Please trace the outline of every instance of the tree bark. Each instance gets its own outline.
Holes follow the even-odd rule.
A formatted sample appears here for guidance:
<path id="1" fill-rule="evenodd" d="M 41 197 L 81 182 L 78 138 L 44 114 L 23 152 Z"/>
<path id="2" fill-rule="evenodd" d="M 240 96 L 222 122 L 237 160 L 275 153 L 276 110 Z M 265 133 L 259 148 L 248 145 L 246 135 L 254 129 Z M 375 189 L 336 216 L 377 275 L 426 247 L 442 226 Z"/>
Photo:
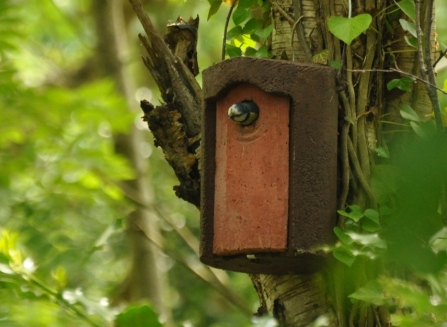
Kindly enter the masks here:
<path id="1" fill-rule="evenodd" d="M 416 83 L 411 92 L 388 91 L 385 84 L 392 78 L 400 78 L 384 71 L 394 66 L 405 72 L 420 76 L 415 49 L 407 45 L 397 17 L 389 18 L 389 10 L 397 10 L 395 2 L 391 0 L 350 0 L 352 7 L 352 16 L 368 12 L 373 18 L 370 28 L 357 38 L 348 46 L 333 36 L 328 30 L 327 19 L 331 16 L 348 16 L 347 1 L 341 0 L 271 0 L 274 29 L 271 45 L 272 58 L 310 63 L 315 56 L 327 50 L 328 56 L 326 64 L 336 60 L 341 66 L 338 76 L 340 124 L 339 136 L 340 177 L 339 208 L 343 209 L 349 204 L 356 204 L 364 208 L 377 208 L 377 202 L 369 184 L 371 169 L 377 160 L 375 150 L 378 144 L 385 146 L 393 139 L 383 136 L 384 116 L 393 121 L 400 120 L 399 108 L 403 104 L 410 104 L 423 116 L 432 111 L 425 87 L 422 83 Z M 277 318 L 281 326 L 306 326 L 317 322 L 326 326 L 389 326 L 389 317 L 385 309 L 366 305 L 352 305 L 346 300 L 348 295 L 371 279 L 375 278 L 383 269 L 380 264 L 373 267 L 366 261 L 359 260 L 358 265 L 362 272 L 348 280 L 349 270 L 336 261 L 333 266 L 314 274 L 281 276 L 251 275 L 252 280 L 260 299 L 261 306 L 259 313 L 270 312 Z M 182 112 L 183 119 L 201 119 L 195 111 L 202 102 L 196 101 L 189 111 Z M 146 30 L 152 42 L 144 44 L 153 51 L 166 51 L 153 46 L 159 41 L 150 37 L 151 31 Z M 176 65 L 177 75 L 189 75 L 181 65 Z M 431 2 L 426 2 L 422 9 L 422 18 Z M 130 0 L 138 14 L 138 0 Z M 339 218 L 339 226 L 344 227 L 343 217 Z M 385 22 L 391 26 L 391 31 L 385 28 Z M 200 92 L 194 91 L 195 96 L 200 96 Z"/>

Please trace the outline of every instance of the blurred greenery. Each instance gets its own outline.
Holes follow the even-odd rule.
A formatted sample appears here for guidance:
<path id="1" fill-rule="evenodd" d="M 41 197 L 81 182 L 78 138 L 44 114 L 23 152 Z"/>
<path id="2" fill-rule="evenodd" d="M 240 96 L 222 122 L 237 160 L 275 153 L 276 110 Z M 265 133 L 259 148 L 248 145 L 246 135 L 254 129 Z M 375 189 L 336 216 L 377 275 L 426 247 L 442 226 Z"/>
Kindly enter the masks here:
<path id="1" fill-rule="evenodd" d="M 113 134 L 128 133 L 133 124 L 146 133 L 146 142 L 141 149 L 149 162 L 157 209 L 179 228 L 186 226 L 197 236 L 199 225 L 197 209 L 177 199 L 172 190 L 177 180 L 158 149 L 154 149 L 151 136 L 141 121 L 137 100 L 130 109 L 124 98 L 116 92 L 115 82 L 109 78 L 93 78 L 88 74 L 81 74 L 82 68 L 94 54 L 96 38 L 91 10 L 92 0 L 69 1 L 65 0 L 0 0 L 0 131 L 0 297 L 0 326 L 108 326 L 123 308 L 110 306 L 130 268 L 129 248 L 124 233 L 126 216 L 134 207 L 119 187 L 119 181 L 131 179 L 135 175 L 127 159 L 115 154 Z M 184 266 L 168 256 L 166 270 L 170 283 L 169 295 L 174 318 L 178 325 L 193 326 L 249 326 L 251 320 Z M 161 31 L 165 30 L 166 23 L 180 15 L 187 18 L 199 14 L 204 17 L 208 6 L 202 1 L 156 1 L 157 15 L 150 15 Z M 140 88 L 150 87 L 154 102 L 158 91 L 148 78 L 140 59 L 142 50 L 135 38 L 141 27 L 134 17 L 129 4 L 124 2 L 129 18 L 129 35 L 134 38 L 134 48 L 127 64 L 135 72 Z M 202 21 L 199 45 L 201 54 L 200 63 L 205 68 L 218 58 L 221 46 L 210 41 L 221 36 L 223 23 L 219 23 L 220 12 L 214 21 L 207 24 Z M 163 234 L 166 238 L 167 252 L 197 264 L 198 259 L 167 222 L 162 221 Z M 232 274 L 230 283 L 236 285 L 239 293 L 256 312 L 256 296 L 247 275 Z M 120 323 L 132 313 L 119 315 L 119 326 L 130 325 Z M 144 306 L 143 316 L 153 310 Z"/>
<path id="2" fill-rule="evenodd" d="M 154 149 L 150 134 L 140 120 L 137 100 L 130 109 L 126 100 L 116 92 L 115 81 L 109 78 L 93 78 L 82 69 L 94 54 L 96 39 L 93 19 L 90 11 L 93 0 L 0 0 L 0 237 L 0 326 L 108 326 L 117 318 L 117 326 L 138 325 L 135 321 L 141 318 L 153 319 L 155 314 L 150 306 L 143 304 L 125 308 L 111 306 L 130 266 L 129 248 L 124 235 L 126 217 L 135 207 L 119 187 L 119 181 L 130 179 L 135 175 L 127 159 L 115 154 L 113 134 L 128 133 L 133 125 L 146 132 L 146 142 L 142 149 L 149 162 L 149 173 L 153 184 L 156 207 L 162 218 L 161 225 L 166 242 L 167 264 L 164 268 L 169 278 L 169 296 L 176 325 L 212 327 L 252 326 L 251 319 L 183 265 L 176 258 L 198 265 L 197 257 L 178 235 L 172 225 L 162 219 L 167 217 L 179 230 L 186 225 L 197 237 L 199 228 L 198 211 L 190 205 L 175 198 L 172 188 L 177 180 L 158 149 Z M 445 261 L 441 261 L 441 266 L 434 265 L 436 269 L 418 270 L 422 281 L 431 287 L 430 294 L 419 284 L 384 276 L 352 294 L 352 300 L 411 308 L 412 315 L 398 315 L 399 310 L 393 310 L 395 325 L 416 327 L 418 319 L 430 320 L 429 312 L 435 312 L 439 317 L 447 302 Z M 228 5 L 224 4 L 212 18 L 205 22 L 210 7 L 208 2 L 199 0 L 153 0 L 148 6 L 149 14 L 160 31 L 164 31 L 166 23 L 180 15 L 187 18 L 199 14 L 202 19 L 199 31 L 199 65 L 203 69 L 220 60 L 223 28 Z M 407 240 L 403 226 L 409 209 L 418 210 L 429 203 L 432 216 L 438 214 L 431 201 L 425 202 L 427 196 L 440 197 L 429 188 L 441 177 L 435 174 L 424 182 L 421 192 L 403 195 L 403 205 L 395 221 L 384 222 L 381 236 L 388 240 L 395 236 L 392 232 L 398 231 L 395 244 L 388 243 L 391 249 L 389 261 L 405 260 L 404 253 L 411 257 L 413 249 L 405 247 Z M 142 51 L 136 38 L 141 27 L 127 4 L 128 33 L 135 39 L 126 65 L 134 72 L 139 90 L 156 103 L 158 91 L 142 67 L 140 56 Z M 417 259 L 444 259 L 446 232 L 435 218 L 433 225 L 411 220 L 412 227 L 421 229 L 424 252 Z M 414 163 L 414 174 L 422 174 L 417 169 L 446 172 L 436 159 L 437 143 L 430 142 L 410 151 L 422 161 Z M 228 273 L 229 283 L 255 312 L 257 304 L 256 294 L 246 274 Z M 447 44 L 447 3 L 438 2 L 438 39 Z M 393 190 L 381 188 L 385 201 L 395 201 Z M 269 318 L 255 321 L 255 326 L 273 326 L 274 322 Z M 440 69 L 438 76 L 440 86 L 447 78 L 446 69 Z M 367 240 L 361 237 L 355 243 L 357 251 Z M 442 107 L 447 107 L 447 100 L 441 96 Z M 400 187 L 417 188 L 418 183 Z M 425 267 L 423 262 L 416 260 L 418 267 Z M 435 166 L 425 167 L 427 161 Z M 150 12 L 150 8 L 157 8 L 157 12 Z M 351 232 L 348 237 L 359 237 Z M 387 215 L 381 210 L 381 219 Z"/>

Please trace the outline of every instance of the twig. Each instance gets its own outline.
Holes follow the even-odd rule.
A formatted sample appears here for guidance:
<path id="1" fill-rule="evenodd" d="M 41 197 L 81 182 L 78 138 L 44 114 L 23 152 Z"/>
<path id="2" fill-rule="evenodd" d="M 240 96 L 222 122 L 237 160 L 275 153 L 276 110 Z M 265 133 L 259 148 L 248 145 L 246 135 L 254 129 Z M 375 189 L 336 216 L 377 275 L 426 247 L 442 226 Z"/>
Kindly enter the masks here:
<path id="1" fill-rule="evenodd" d="M 292 52 L 292 61 L 295 61 L 295 50 L 293 46 L 294 37 L 295 31 L 296 33 L 296 28 L 298 24 L 304 16 L 302 14 L 294 24 L 292 28 L 291 44 Z M 300 42 L 301 44 L 301 40 L 300 38 Z"/>
<path id="2" fill-rule="evenodd" d="M 252 310 L 247 306 L 245 302 L 241 300 L 238 296 L 220 282 L 220 281 L 211 270 L 208 266 L 201 266 L 206 269 L 202 269 L 188 262 L 183 256 L 175 254 L 174 252 L 169 250 L 154 239 L 145 231 L 143 227 L 142 227 L 137 224 L 134 228 L 138 228 L 143 234 L 145 238 L 161 251 L 167 255 L 178 263 L 182 265 L 214 289 L 234 306 L 243 312 L 248 315 L 252 315 Z"/>
<path id="3" fill-rule="evenodd" d="M 417 41 L 417 50 L 421 76 L 424 81 L 427 81 L 426 86 L 426 90 L 432 104 L 438 131 L 442 131 L 444 130 L 438 98 L 435 89 L 430 85 L 434 85 L 434 75 L 431 63 L 430 35 L 431 31 L 432 11 L 433 1 L 429 0 L 427 4 L 427 13 L 430 17 L 426 16 L 425 29 L 425 43 L 423 40 L 423 35 L 421 27 L 421 0 L 415 0 L 415 18 Z"/>
<path id="4" fill-rule="evenodd" d="M 301 45 L 308 61 L 312 63 L 312 54 L 308 45 L 305 39 L 304 31 L 301 29 L 297 29 L 299 22 L 305 17 L 301 13 L 301 3 L 294 3 L 295 13 L 295 17 L 300 17 L 295 21 L 276 1 L 268 0 L 274 8 L 278 10 L 278 11 L 289 23 L 292 28 L 291 44 L 292 50 L 292 61 L 294 61 L 294 57 L 295 53 L 293 46 L 293 42 L 295 30 L 298 36 L 300 45 Z"/>
<path id="5" fill-rule="evenodd" d="M 222 54 L 221 59 L 222 61 L 225 60 L 226 46 L 227 33 L 229 22 L 230 19 L 234 8 L 237 2 L 237 0 L 233 0 L 233 1 L 229 10 L 228 14 L 226 18 L 224 30 L 223 40 L 222 49 Z"/>
<path id="6" fill-rule="evenodd" d="M 440 61 L 441 60 L 445 57 L 447 53 L 447 49 L 445 50 L 440 52 L 439 56 L 435 62 L 434 61 L 433 68 L 435 68 Z"/>
<path id="7" fill-rule="evenodd" d="M 362 187 L 367 195 L 369 199 L 371 204 L 371 208 L 375 209 L 378 207 L 377 206 L 374 195 L 362 171 L 351 139 L 348 136 L 347 140 L 348 152 L 352 163 L 353 169 L 354 167 L 353 171 L 357 177 Z"/>
<path id="8" fill-rule="evenodd" d="M 276 8 L 283 16 L 289 23 L 292 27 L 295 23 L 295 21 L 279 4 L 275 1 L 269 0 L 270 4 Z"/>
<path id="9" fill-rule="evenodd" d="M 433 85 L 436 84 L 435 76 L 433 67 L 432 62 L 432 54 L 431 37 L 433 18 L 433 12 L 434 0 L 427 0 L 427 7 L 425 25 L 424 31 L 425 37 L 425 41 L 424 52 L 426 68 L 428 77 L 428 81 Z M 438 96 L 436 91 L 432 88 L 427 86 L 427 92 L 430 98 L 433 105 L 433 109 L 436 123 L 438 131 L 442 132 L 444 129 L 439 102 Z"/>
<path id="10" fill-rule="evenodd" d="M 33 275 L 22 272 L 22 279 L 25 275 L 32 284 L 36 286 L 52 297 L 58 302 L 66 307 L 72 311 L 78 316 L 84 320 L 92 326 L 97 327 L 102 327 L 87 316 L 88 315 L 68 301 L 63 298 L 62 295 L 52 290 L 37 278 Z"/>
<path id="11" fill-rule="evenodd" d="M 443 91 L 445 90 L 439 88 L 435 85 L 421 78 L 410 73 L 405 72 L 399 69 L 391 68 L 389 69 L 347 69 L 347 71 L 364 73 L 367 72 L 381 72 L 386 73 L 397 72 L 405 76 L 407 76 L 412 77 L 412 78 L 430 86 L 430 87 L 435 89 L 441 92 L 442 93 L 447 95 L 447 91 Z"/>
<path id="12" fill-rule="evenodd" d="M 342 167 L 342 187 L 341 194 L 339 198 L 339 202 L 338 207 L 341 211 L 344 208 L 349 191 L 350 169 L 349 161 L 348 148 L 347 142 L 349 133 L 350 126 L 349 122 L 345 121 L 343 127 L 342 127 L 340 147 Z M 351 111 L 350 107 L 349 102 L 345 93 L 341 91 L 340 96 L 343 105 L 347 112 L 346 115 L 351 118 Z M 340 217 L 339 226 L 344 228 L 344 222 L 345 220 L 343 216 Z"/>

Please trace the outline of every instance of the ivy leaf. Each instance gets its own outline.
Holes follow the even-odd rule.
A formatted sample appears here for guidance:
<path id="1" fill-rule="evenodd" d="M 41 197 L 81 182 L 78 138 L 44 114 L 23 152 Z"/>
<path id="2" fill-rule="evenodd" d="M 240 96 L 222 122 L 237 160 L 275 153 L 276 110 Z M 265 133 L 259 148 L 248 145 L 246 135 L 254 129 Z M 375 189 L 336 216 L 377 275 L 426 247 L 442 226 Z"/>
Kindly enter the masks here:
<path id="1" fill-rule="evenodd" d="M 407 120 L 418 122 L 420 122 L 421 121 L 417 113 L 408 105 L 404 105 L 400 107 L 400 113 L 403 118 Z"/>
<path id="2" fill-rule="evenodd" d="M 436 133 L 436 123 L 432 120 L 430 121 L 426 121 L 428 122 L 418 124 L 412 121 L 411 120 L 410 125 L 417 135 L 421 137 L 422 138 L 427 139 L 435 135 Z"/>
<path id="3" fill-rule="evenodd" d="M 356 205 L 353 205 L 349 206 L 350 210 L 352 211 L 348 212 L 342 210 L 338 210 L 337 213 L 339 213 L 341 215 L 351 219 L 356 222 L 357 222 L 364 216 L 362 212 L 360 207 Z"/>
<path id="4" fill-rule="evenodd" d="M 379 224 L 379 214 L 376 210 L 370 209 L 366 209 L 364 213 L 364 216 L 373 221 Z"/>
<path id="5" fill-rule="evenodd" d="M 247 47 L 245 50 L 245 54 L 243 55 L 247 56 L 254 57 L 257 52 L 257 50 L 255 48 L 251 47 Z"/>
<path id="6" fill-rule="evenodd" d="M 250 15 L 250 10 L 249 10 L 245 8 L 241 8 L 239 5 L 236 10 L 234 12 L 232 16 L 233 21 L 236 26 L 239 25 L 245 21 Z"/>
<path id="7" fill-rule="evenodd" d="M 367 14 L 360 14 L 360 15 L 350 18 L 335 16 L 329 18 L 328 23 L 329 29 L 331 33 L 344 42 L 349 45 L 350 45 L 352 41 L 362 33 L 368 29 L 372 21 L 371 15 Z"/>
<path id="8" fill-rule="evenodd" d="M 246 22 L 242 30 L 242 33 L 245 34 L 249 34 L 262 27 L 262 22 L 254 17 Z"/>
<path id="9" fill-rule="evenodd" d="M 274 27 L 272 23 L 271 25 L 270 25 L 263 29 L 257 30 L 255 31 L 255 35 L 260 36 L 258 37 L 262 40 L 267 40 L 268 36 L 269 37 L 272 32 Z"/>
<path id="10" fill-rule="evenodd" d="M 129 326 L 136 327 L 143 327 L 147 326 L 156 327 L 163 327 L 161 323 L 159 322 L 156 314 L 152 308 L 145 304 L 146 305 L 134 306 L 128 307 L 126 310 L 118 315 L 115 322 L 117 327 L 125 327 Z"/>
<path id="11" fill-rule="evenodd" d="M 228 44 L 226 46 L 226 51 L 227 55 L 231 58 L 235 57 L 242 56 L 242 50 L 238 47 Z"/>
<path id="12" fill-rule="evenodd" d="M 254 57 L 261 58 L 271 58 L 272 56 L 268 51 L 268 47 L 265 45 L 264 45 L 259 48 L 254 56 Z"/>
<path id="13" fill-rule="evenodd" d="M 390 158 L 390 154 L 388 149 L 383 147 L 379 147 L 373 150 L 377 153 L 377 155 L 380 157 L 386 158 Z"/>
<path id="14" fill-rule="evenodd" d="M 399 19 L 399 22 L 403 29 L 411 34 L 412 36 L 417 37 L 416 29 L 416 25 L 415 24 L 404 19 Z"/>
<path id="15" fill-rule="evenodd" d="M 372 232 L 371 233 L 379 231 L 381 228 L 380 224 L 377 223 L 371 220 L 370 220 L 367 219 L 362 221 L 362 229 L 368 232 Z"/>
<path id="16" fill-rule="evenodd" d="M 374 248 L 386 249 L 387 247 L 386 243 L 377 235 L 379 234 L 367 234 L 363 233 L 347 232 L 346 234 L 351 237 L 352 241 L 366 247 Z"/>
<path id="17" fill-rule="evenodd" d="M 413 47 L 413 48 L 417 48 L 418 46 L 417 42 L 417 38 L 415 37 L 409 37 L 405 35 L 404 38 L 407 44 Z"/>
<path id="18" fill-rule="evenodd" d="M 328 60 L 329 55 L 329 51 L 330 50 L 326 49 L 322 51 L 314 56 L 313 55 L 312 61 L 313 63 L 318 64 L 326 65 Z"/>
<path id="19" fill-rule="evenodd" d="M 242 27 L 240 26 L 236 26 L 227 32 L 227 41 L 231 41 L 233 39 L 238 37 L 243 34 L 242 31 Z"/>
<path id="20" fill-rule="evenodd" d="M 385 303 L 383 292 L 381 286 L 377 281 L 374 280 L 369 282 L 363 287 L 362 287 L 355 292 L 348 296 L 352 299 L 366 302 L 367 303 L 371 303 L 377 306 L 379 306 Z"/>
<path id="21" fill-rule="evenodd" d="M 355 257 L 346 247 L 342 246 L 334 249 L 333 254 L 334 257 L 338 260 L 342 262 L 348 266 L 351 267 L 354 261 L 355 261 Z"/>
<path id="22" fill-rule="evenodd" d="M 413 0 L 403 0 L 401 1 L 396 3 L 399 8 L 411 19 L 415 22 L 415 5 Z"/>
<path id="23" fill-rule="evenodd" d="M 215 14 L 216 14 L 220 7 L 222 3 L 222 1 L 220 0 L 208 0 L 208 1 L 210 4 L 210 9 L 208 13 L 207 21 Z"/>
<path id="24" fill-rule="evenodd" d="M 396 88 L 397 88 L 404 91 L 410 92 L 411 90 L 411 83 L 415 82 L 414 81 L 412 78 L 408 77 L 403 77 L 399 79 L 394 79 L 387 83 L 387 89 L 390 90 Z"/>
<path id="25" fill-rule="evenodd" d="M 331 61 L 330 63 L 330 67 L 334 68 L 335 69 L 340 69 L 341 67 L 341 63 L 337 61 Z"/>
<path id="26" fill-rule="evenodd" d="M 258 1 L 256 0 L 240 0 L 238 6 L 239 8 L 244 9 L 249 8 L 257 4 Z"/>
<path id="27" fill-rule="evenodd" d="M 336 235 L 345 245 L 349 245 L 353 243 L 353 242 L 352 238 L 345 233 L 340 227 L 334 227 L 334 229 L 333 230 Z"/>

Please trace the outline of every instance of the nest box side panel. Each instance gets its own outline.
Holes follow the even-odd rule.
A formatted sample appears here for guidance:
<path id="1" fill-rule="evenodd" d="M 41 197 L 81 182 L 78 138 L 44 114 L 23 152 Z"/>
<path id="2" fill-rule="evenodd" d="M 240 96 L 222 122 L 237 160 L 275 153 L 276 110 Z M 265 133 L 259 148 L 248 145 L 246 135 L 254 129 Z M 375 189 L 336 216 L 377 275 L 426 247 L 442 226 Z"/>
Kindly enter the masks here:
<path id="1" fill-rule="evenodd" d="M 271 95 L 252 85 L 242 84 L 232 89 L 224 98 L 218 100 L 216 106 L 216 133 L 214 217 L 214 227 L 213 254 L 224 255 L 277 252 L 287 251 L 287 243 L 289 172 L 289 121 L 290 103 L 288 98 Z M 255 124 L 248 126 L 242 126 L 229 119 L 227 113 L 230 105 L 245 100 L 251 100 L 259 106 L 259 117 Z"/>

